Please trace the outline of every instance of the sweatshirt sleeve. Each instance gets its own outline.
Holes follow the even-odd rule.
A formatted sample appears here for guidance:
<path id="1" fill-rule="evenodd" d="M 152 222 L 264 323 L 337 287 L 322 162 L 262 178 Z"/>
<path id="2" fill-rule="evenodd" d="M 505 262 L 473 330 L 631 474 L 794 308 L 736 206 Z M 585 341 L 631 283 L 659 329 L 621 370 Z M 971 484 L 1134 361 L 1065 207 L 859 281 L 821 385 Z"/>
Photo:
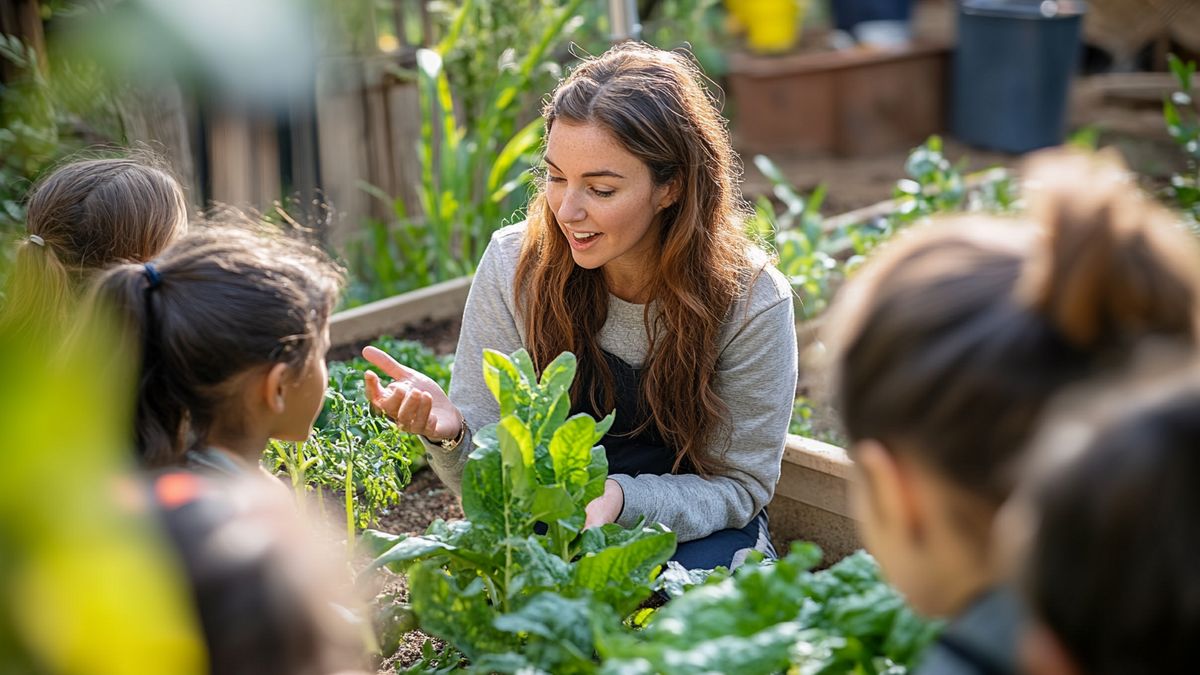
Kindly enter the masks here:
<path id="1" fill-rule="evenodd" d="M 695 475 L 612 475 L 624 492 L 624 509 L 617 522 L 629 528 L 641 517 L 671 527 L 681 542 L 702 538 L 718 530 L 744 527 L 772 498 L 778 481 L 797 380 L 797 346 L 790 288 L 782 277 L 772 269 L 762 273 L 752 295 L 760 297 L 749 305 L 762 307 L 756 312 L 734 311 L 734 334 L 719 357 L 714 386 L 728 408 L 728 421 L 712 444 L 711 453 L 722 457 L 724 465 L 721 474 L 706 478 Z"/>
<path id="2" fill-rule="evenodd" d="M 482 357 L 485 348 L 509 354 L 524 346 L 518 329 L 512 294 L 513 264 L 520 246 L 521 232 L 514 226 L 497 231 L 483 255 L 472 282 L 465 307 L 455 359 L 452 369 L 449 397 L 462 414 L 468 429 L 463 441 L 453 450 L 447 451 L 422 439 L 431 467 L 444 483 L 457 494 L 461 494 L 461 480 L 464 465 L 473 448 L 471 432 L 498 421 L 500 408 L 483 380 Z"/>

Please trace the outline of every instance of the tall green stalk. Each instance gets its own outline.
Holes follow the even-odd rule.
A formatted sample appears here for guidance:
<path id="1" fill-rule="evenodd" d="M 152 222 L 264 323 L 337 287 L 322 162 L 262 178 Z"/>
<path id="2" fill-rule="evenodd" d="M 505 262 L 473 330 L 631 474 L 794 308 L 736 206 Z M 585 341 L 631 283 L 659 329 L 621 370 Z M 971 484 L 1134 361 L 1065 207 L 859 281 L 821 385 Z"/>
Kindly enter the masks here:
<path id="1" fill-rule="evenodd" d="M 356 294 L 349 298 L 350 305 L 402 292 L 472 273 L 494 230 L 513 220 L 528 196 L 524 189 L 532 182 L 529 170 L 542 139 L 543 125 L 530 92 L 540 92 L 551 84 L 558 67 L 548 60 L 580 21 L 581 0 L 570 0 L 560 6 L 545 1 L 532 17 L 521 16 L 519 10 L 499 8 L 496 3 L 464 2 L 455 12 L 445 39 L 434 49 L 419 50 L 415 74 L 421 122 L 416 150 L 421 166 L 416 211 L 403 198 L 395 198 L 372 186 L 361 184 L 363 190 L 390 205 L 392 222 L 372 221 L 355 256 Z M 485 30 L 500 30 L 495 23 L 516 12 L 502 28 L 513 49 L 504 50 L 490 65 L 463 53 L 461 43 L 479 44 L 496 51 Z"/>

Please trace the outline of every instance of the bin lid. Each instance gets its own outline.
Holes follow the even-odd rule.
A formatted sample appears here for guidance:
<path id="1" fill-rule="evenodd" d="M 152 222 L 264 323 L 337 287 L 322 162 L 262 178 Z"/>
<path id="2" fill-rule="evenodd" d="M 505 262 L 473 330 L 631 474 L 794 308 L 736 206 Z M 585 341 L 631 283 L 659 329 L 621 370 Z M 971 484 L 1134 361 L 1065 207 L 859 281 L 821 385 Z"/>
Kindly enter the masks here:
<path id="1" fill-rule="evenodd" d="M 1075 17 L 1086 13 L 1086 3 L 1082 0 L 962 0 L 961 7 L 963 13 L 973 15 L 993 16 L 1006 18 L 1040 20 Z"/>

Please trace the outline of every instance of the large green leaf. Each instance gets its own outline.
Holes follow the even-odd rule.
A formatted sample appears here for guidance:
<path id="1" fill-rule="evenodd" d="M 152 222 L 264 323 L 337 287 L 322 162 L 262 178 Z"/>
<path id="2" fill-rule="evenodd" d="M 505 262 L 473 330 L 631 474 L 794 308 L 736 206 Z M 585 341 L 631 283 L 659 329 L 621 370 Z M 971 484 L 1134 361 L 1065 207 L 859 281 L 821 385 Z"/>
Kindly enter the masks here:
<path id="1" fill-rule="evenodd" d="M 534 437 L 535 444 L 539 444 L 548 439 L 546 435 L 552 435 L 565 421 L 570 413 L 571 401 L 565 393 L 558 396 L 553 401 L 544 411 L 544 416 L 541 422 L 537 427 Z"/>
<path id="2" fill-rule="evenodd" d="M 375 559 L 372 563 L 372 567 L 385 567 L 399 574 L 405 573 L 413 562 L 430 559 L 454 558 L 484 569 L 492 567 L 497 563 L 485 552 L 475 551 L 449 544 L 432 537 L 405 537 Z"/>
<path id="3" fill-rule="evenodd" d="M 582 501 L 584 505 L 601 496 L 604 492 L 606 482 L 608 478 L 608 464 L 606 452 L 603 446 L 596 446 L 591 449 L 591 457 L 588 469 L 588 481 L 584 489 Z"/>
<path id="4" fill-rule="evenodd" d="M 536 488 L 531 509 L 531 516 L 535 521 L 549 524 L 562 519 L 569 518 L 578 508 L 576 503 L 564 487 L 555 485 L 541 485 Z"/>
<path id="5" fill-rule="evenodd" d="M 524 155 L 535 150 L 541 139 L 545 122 L 539 116 L 530 122 L 508 141 L 497 157 L 492 167 L 488 180 L 488 192 L 495 200 L 495 193 L 502 187 L 502 183 L 508 175 L 518 160 Z"/>
<path id="6" fill-rule="evenodd" d="M 592 458 L 592 448 L 599 437 L 596 432 L 596 421 L 587 414 L 579 414 L 570 418 L 554 433 L 549 445 L 550 456 L 553 464 L 556 482 L 564 486 L 573 494 L 581 494 L 589 479 L 588 469 Z"/>
<path id="7" fill-rule="evenodd" d="M 524 398 L 526 404 L 528 397 L 528 388 L 520 386 L 522 382 L 519 370 L 507 356 L 494 350 L 486 349 L 483 354 L 485 382 L 499 403 L 501 418 L 517 412 L 518 406 Z"/>
<path id="8" fill-rule="evenodd" d="M 482 578 L 477 578 L 465 587 L 459 587 L 455 580 L 440 569 L 436 563 L 426 562 L 414 565 L 409 574 L 411 604 L 422 629 L 451 642 L 469 658 L 476 659 L 490 653 L 502 653 L 515 646 L 516 640 L 493 627 L 493 610 Z"/>
<path id="9" fill-rule="evenodd" d="M 496 629 L 526 638 L 525 651 L 530 660 L 549 672 L 558 673 L 594 672 L 591 615 L 591 605 L 588 598 L 567 598 L 554 593 L 546 592 L 536 595 L 517 611 L 497 617 L 493 623 Z"/>
<path id="10" fill-rule="evenodd" d="M 531 358 L 526 350 L 520 349 L 511 355 L 510 359 L 513 364 L 522 378 L 524 385 L 532 385 L 537 383 L 537 379 L 536 370 Z"/>
<path id="11" fill-rule="evenodd" d="M 571 579 L 571 569 L 569 563 L 543 548 L 537 536 L 531 536 L 519 542 L 513 542 L 513 556 L 519 570 L 510 583 L 508 590 L 509 599 L 538 590 L 552 590 L 565 588 Z"/>
<path id="12" fill-rule="evenodd" d="M 543 395 L 549 398 L 555 398 L 568 391 L 575 377 L 577 369 L 576 357 L 571 352 L 564 352 L 557 357 L 544 369 L 539 383 L 543 391 Z"/>
<path id="13" fill-rule="evenodd" d="M 514 495 L 527 495 L 534 486 L 536 478 L 534 474 L 534 451 L 532 439 L 528 427 L 515 416 L 510 415 L 503 418 L 497 426 L 497 434 L 500 446 L 503 465 L 506 472 L 506 481 Z"/>
<path id="14" fill-rule="evenodd" d="M 499 533 L 508 534 L 508 526 L 514 507 L 512 495 L 507 482 L 498 441 L 493 445 L 477 447 L 471 454 L 463 470 L 462 487 L 462 505 L 465 516 L 475 525 L 487 527 Z M 494 435 L 494 426 L 490 425 L 480 432 L 487 430 Z"/>
<path id="15" fill-rule="evenodd" d="M 779 623 L 749 636 L 724 635 L 698 643 L 677 646 L 662 642 L 633 643 L 628 642 L 605 645 L 601 652 L 620 653 L 621 657 L 607 660 L 601 672 L 614 674 L 635 672 L 689 675 L 706 675 L 714 673 L 769 674 L 787 671 L 791 651 L 803 630 L 795 623 Z"/>
<path id="16" fill-rule="evenodd" d="M 655 570 L 663 565 L 675 551 L 676 541 L 674 533 L 646 527 L 639 537 L 615 547 L 606 548 L 598 552 L 585 555 L 577 562 L 574 581 L 576 585 L 594 593 L 598 599 L 612 606 L 622 615 L 630 613 L 651 594 L 650 586 Z"/>

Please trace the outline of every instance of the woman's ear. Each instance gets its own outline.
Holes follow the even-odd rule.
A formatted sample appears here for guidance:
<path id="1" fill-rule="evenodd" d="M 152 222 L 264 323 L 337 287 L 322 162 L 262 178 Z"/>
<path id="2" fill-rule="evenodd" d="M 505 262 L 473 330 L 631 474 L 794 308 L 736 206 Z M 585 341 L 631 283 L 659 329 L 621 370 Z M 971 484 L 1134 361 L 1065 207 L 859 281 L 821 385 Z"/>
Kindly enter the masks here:
<path id="1" fill-rule="evenodd" d="M 677 202 L 682 191 L 682 185 L 680 177 L 676 176 L 663 185 L 659 186 L 656 207 L 656 212 L 660 212 L 673 205 Z"/>
<path id="2" fill-rule="evenodd" d="M 290 372 L 289 366 L 284 363 L 276 363 L 271 366 L 263 379 L 261 392 L 264 403 L 268 409 L 277 414 L 282 414 L 286 408 L 286 402 L 284 391 Z"/>
<path id="3" fill-rule="evenodd" d="M 924 538 L 925 524 L 925 511 L 924 504 L 919 495 L 919 488 L 910 467 L 881 443 L 874 440 L 863 440 L 855 445 L 853 456 L 867 483 L 872 508 L 876 510 L 873 516 L 877 522 L 904 534 L 907 538 L 918 541 Z"/>

